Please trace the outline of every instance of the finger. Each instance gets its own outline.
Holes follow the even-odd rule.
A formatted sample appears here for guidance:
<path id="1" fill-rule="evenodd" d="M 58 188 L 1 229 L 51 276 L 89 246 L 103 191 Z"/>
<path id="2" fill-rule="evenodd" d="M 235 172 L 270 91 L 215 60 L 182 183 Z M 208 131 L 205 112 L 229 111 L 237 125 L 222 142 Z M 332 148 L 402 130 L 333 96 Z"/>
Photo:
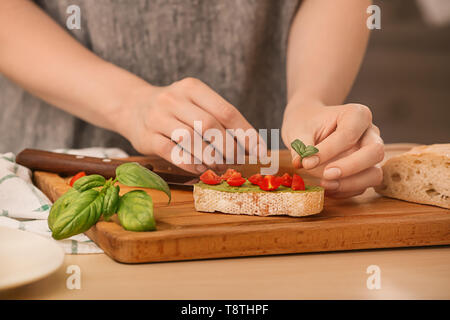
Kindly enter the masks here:
<path id="1" fill-rule="evenodd" d="M 183 80 L 180 84 L 193 102 L 201 108 L 212 115 L 227 129 L 241 129 L 245 131 L 250 130 L 248 134 L 256 134 L 257 140 L 251 145 L 246 144 L 245 136 L 242 135 L 236 136 L 238 143 L 249 153 L 251 149 L 253 153 L 255 148 L 256 150 L 258 142 L 262 139 L 257 132 L 237 109 L 218 94 L 208 86 L 199 80 L 191 78 L 188 78 Z"/>
<path id="2" fill-rule="evenodd" d="M 328 165 L 330 163 L 346 157 L 351 154 L 359 150 L 359 147 L 355 145 L 346 151 L 343 152 L 336 157 L 332 159 L 328 162 L 323 163 L 309 170 L 306 170 L 309 174 L 315 177 L 324 179 L 323 178 L 323 174 L 325 169 Z"/>
<path id="3" fill-rule="evenodd" d="M 223 163 L 223 158 L 221 154 L 218 155 L 219 161 L 217 164 L 211 161 L 215 159 L 205 159 L 203 156 L 203 151 L 207 148 L 209 144 L 204 141 L 199 134 L 195 132 L 192 128 L 188 126 L 174 118 L 172 118 L 163 125 L 155 126 L 156 131 L 169 139 L 170 139 L 185 150 L 187 152 L 191 154 L 195 160 L 195 162 L 191 162 L 191 164 L 203 164 L 212 168 L 216 169 L 218 164 Z M 196 137 L 201 143 L 201 148 L 198 148 L 198 146 L 195 142 Z"/>
<path id="4" fill-rule="evenodd" d="M 378 167 L 372 167 L 367 169 L 352 176 L 338 180 L 328 180 L 322 179 L 320 183 L 326 190 L 343 193 L 346 192 L 352 192 L 364 190 L 369 187 L 377 186 L 377 185 L 381 184 L 383 177 L 382 169 Z"/>
<path id="5" fill-rule="evenodd" d="M 373 127 L 367 129 L 361 139 L 361 148 L 348 156 L 328 164 L 325 169 L 323 175 L 324 178 L 330 180 L 335 180 L 341 178 L 350 176 L 369 168 L 382 161 L 384 157 L 384 146 L 382 140 Z"/>
<path id="6" fill-rule="evenodd" d="M 180 148 L 177 144 L 167 137 L 157 133 L 154 134 L 149 137 L 149 142 L 152 146 L 152 150 L 155 150 L 156 155 L 157 155 L 171 163 L 173 163 L 180 168 L 186 171 L 196 174 L 200 174 L 204 172 L 207 168 L 204 164 L 194 164 L 194 157 L 190 154 L 190 164 L 182 163 L 175 163 L 172 159 L 172 154 L 173 150 L 180 150 Z"/>
<path id="7" fill-rule="evenodd" d="M 294 152 L 296 151 L 291 151 L 292 157 L 292 164 L 294 168 L 298 169 L 302 168 L 302 164 L 300 156 L 296 153 Z"/>
<path id="8" fill-rule="evenodd" d="M 358 105 L 353 105 L 344 111 L 343 111 L 338 120 L 336 130 L 316 146 L 320 151 L 315 155 L 302 160 L 303 167 L 307 169 L 311 169 L 320 164 L 326 162 L 356 144 L 366 130 L 371 124 L 371 115 L 370 110 L 366 107 Z"/>
<path id="9" fill-rule="evenodd" d="M 201 135 L 202 139 L 205 138 L 205 132 L 210 129 L 218 129 L 221 133 L 222 141 L 209 141 L 218 152 L 222 155 L 224 159 L 232 159 L 230 163 L 234 163 L 235 156 L 238 152 L 235 152 L 235 140 L 217 120 L 211 115 L 196 105 L 195 105 L 188 101 L 184 103 L 179 103 L 173 106 L 170 111 L 177 119 L 195 130 L 197 133 Z M 201 121 L 201 129 L 193 123 L 197 121 Z M 232 144 L 231 146 L 227 146 L 227 143 Z"/>

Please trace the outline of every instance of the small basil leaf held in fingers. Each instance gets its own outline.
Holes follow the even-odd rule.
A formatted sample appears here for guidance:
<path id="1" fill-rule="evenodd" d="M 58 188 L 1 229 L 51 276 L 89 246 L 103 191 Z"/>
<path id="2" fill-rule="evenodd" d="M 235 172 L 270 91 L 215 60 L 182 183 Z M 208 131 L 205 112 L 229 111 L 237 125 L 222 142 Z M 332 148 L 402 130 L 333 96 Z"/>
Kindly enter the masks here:
<path id="1" fill-rule="evenodd" d="M 119 220 L 124 229 L 132 231 L 151 231 L 156 230 L 156 225 L 153 214 L 153 203 L 151 198 L 144 190 L 135 190 L 127 193 L 120 198 L 118 213 Z"/>
<path id="2" fill-rule="evenodd" d="M 305 144 L 300 140 L 298 138 L 291 143 L 291 147 L 300 155 L 302 155 L 306 148 Z"/>
<path id="3" fill-rule="evenodd" d="M 301 140 L 297 139 L 291 143 L 291 147 L 302 157 L 300 158 L 305 158 L 317 153 L 319 150 L 315 147 L 311 145 L 310 146 L 306 146 Z"/>
<path id="4" fill-rule="evenodd" d="M 72 188 L 71 188 L 56 200 L 53 204 L 50 210 L 49 215 L 47 220 L 49 229 L 53 231 L 53 226 L 55 221 L 62 211 L 64 211 L 80 194 L 76 189 Z"/>
<path id="5" fill-rule="evenodd" d="M 107 187 L 106 185 L 105 196 L 103 202 L 103 218 L 107 221 L 109 221 L 111 216 L 118 211 L 117 210 L 119 204 L 119 200 L 120 196 L 119 197 L 120 188 L 119 186 L 109 185 Z"/>
<path id="6" fill-rule="evenodd" d="M 152 171 L 135 162 L 130 162 L 121 165 L 116 168 L 116 177 L 119 182 L 125 185 L 135 187 L 140 187 L 156 189 L 162 191 L 168 195 L 170 203 L 171 197 L 171 193 L 168 185 L 162 178 Z"/>
<path id="7" fill-rule="evenodd" d="M 98 221 L 102 213 L 102 209 L 104 196 L 104 192 L 99 192 L 93 189 L 89 189 L 79 194 L 76 199 L 63 210 L 62 210 L 53 223 L 52 236 L 53 238 L 58 240 L 68 238 L 72 236 L 86 231 Z"/>
<path id="8" fill-rule="evenodd" d="M 302 158 L 305 158 L 317 153 L 319 151 L 316 147 L 309 145 L 311 146 L 307 146 L 302 156 Z"/>
<path id="9" fill-rule="evenodd" d="M 73 183 L 73 188 L 81 192 L 97 187 L 101 187 L 105 184 L 106 180 L 103 176 L 96 174 L 92 174 L 94 175 L 90 175 L 82 177 L 75 181 L 74 185 Z"/>

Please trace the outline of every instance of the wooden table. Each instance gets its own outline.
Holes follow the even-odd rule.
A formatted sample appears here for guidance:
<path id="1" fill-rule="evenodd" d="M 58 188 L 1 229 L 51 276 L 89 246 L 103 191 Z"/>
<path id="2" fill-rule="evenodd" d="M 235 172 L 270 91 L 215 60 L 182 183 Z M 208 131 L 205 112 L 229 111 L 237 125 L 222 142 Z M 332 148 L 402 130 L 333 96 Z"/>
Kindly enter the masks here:
<path id="1" fill-rule="evenodd" d="M 450 299 L 450 246 L 438 247 L 325 253 L 191 261 L 130 265 L 117 263 L 104 254 L 86 255 L 66 255 L 63 267 L 47 278 L 32 284 L 0 293 L 0 299 Z M 369 265 L 378 265 L 381 271 L 381 290 L 367 290 L 366 282 L 369 275 L 365 271 Z M 67 289 L 66 282 L 69 276 L 66 272 L 69 265 L 78 265 L 81 270 L 81 289 Z"/>
<path id="2" fill-rule="evenodd" d="M 290 255 L 170 262 L 143 264 L 120 264 L 104 254 L 78 255 L 66 255 L 64 264 L 57 272 L 46 278 L 35 283 L 18 288 L 0 292 L 0 299 L 450 299 L 450 246 L 437 246 L 433 247 L 367 250 L 336 252 L 294 254 Z M 368 290 L 367 285 L 368 274 L 366 269 L 372 265 L 378 266 L 381 271 L 381 290 Z M 67 289 L 66 282 L 70 275 L 66 271 L 70 265 L 78 265 L 81 271 L 81 289 Z"/>

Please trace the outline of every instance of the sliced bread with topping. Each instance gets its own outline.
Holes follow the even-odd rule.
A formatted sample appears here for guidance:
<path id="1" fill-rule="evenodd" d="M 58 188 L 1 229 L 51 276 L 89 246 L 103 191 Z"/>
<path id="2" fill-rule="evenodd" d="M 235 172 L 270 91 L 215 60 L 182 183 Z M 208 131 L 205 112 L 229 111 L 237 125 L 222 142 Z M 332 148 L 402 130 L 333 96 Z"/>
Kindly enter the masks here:
<path id="1" fill-rule="evenodd" d="M 209 185 L 201 182 L 194 185 L 194 189 L 193 193 L 195 208 L 197 211 L 208 212 L 219 212 L 231 214 L 240 214 L 262 216 L 281 215 L 285 215 L 298 217 L 311 215 L 319 213 L 323 210 L 324 198 L 324 189 L 320 187 L 306 186 L 306 190 L 293 190 L 289 188 L 281 186 L 276 191 L 264 191 L 248 182 L 239 187 L 234 187 L 228 186 L 225 181 L 218 185 Z"/>

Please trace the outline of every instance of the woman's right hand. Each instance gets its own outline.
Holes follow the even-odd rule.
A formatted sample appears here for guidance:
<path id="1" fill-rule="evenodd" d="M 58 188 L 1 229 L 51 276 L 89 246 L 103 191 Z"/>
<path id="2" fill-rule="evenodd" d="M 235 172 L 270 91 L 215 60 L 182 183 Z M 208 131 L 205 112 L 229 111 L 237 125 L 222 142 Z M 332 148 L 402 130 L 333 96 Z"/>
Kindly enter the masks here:
<path id="1" fill-rule="evenodd" d="M 157 155 L 172 163 L 171 155 L 173 148 L 185 138 L 180 138 L 178 142 L 171 139 L 174 129 L 184 129 L 189 132 L 191 144 L 190 153 L 190 164 L 177 164 L 180 168 L 196 174 L 204 172 L 207 167 L 217 168 L 219 166 L 210 163 L 194 164 L 194 134 L 203 136 L 205 130 L 216 128 L 222 133 L 223 143 L 212 141 L 202 141 L 202 152 L 210 142 L 223 158 L 227 157 L 227 151 L 233 150 L 235 158 L 235 147 L 226 149 L 226 135 L 230 135 L 225 129 L 254 129 L 238 110 L 200 80 L 193 78 L 186 78 L 165 87 L 145 86 L 137 90 L 121 109 L 115 118 L 117 119 L 116 130 L 128 139 L 139 153 L 150 155 Z M 194 131 L 194 121 L 202 121 L 202 132 Z M 245 145 L 246 153 L 256 146 L 249 146 L 247 141 L 238 141 L 241 146 Z"/>

